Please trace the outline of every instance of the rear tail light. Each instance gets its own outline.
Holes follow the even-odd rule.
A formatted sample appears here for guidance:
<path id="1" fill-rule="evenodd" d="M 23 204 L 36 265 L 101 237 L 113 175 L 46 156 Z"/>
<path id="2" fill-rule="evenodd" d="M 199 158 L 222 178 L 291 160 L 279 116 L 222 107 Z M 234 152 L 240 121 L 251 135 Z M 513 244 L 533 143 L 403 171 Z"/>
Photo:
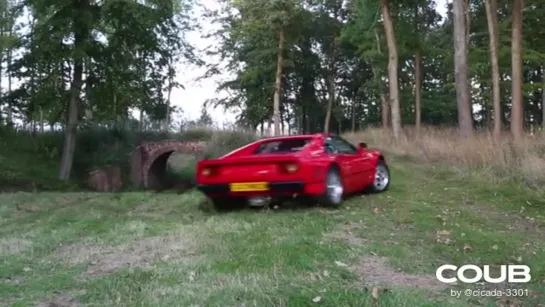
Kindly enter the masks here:
<path id="1" fill-rule="evenodd" d="M 206 167 L 201 170 L 201 175 L 206 176 L 210 176 L 212 174 L 212 170 L 209 168 Z"/>
<path id="2" fill-rule="evenodd" d="M 288 173 L 292 173 L 296 172 L 299 168 L 297 164 L 293 163 L 289 163 L 284 165 L 285 169 Z"/>

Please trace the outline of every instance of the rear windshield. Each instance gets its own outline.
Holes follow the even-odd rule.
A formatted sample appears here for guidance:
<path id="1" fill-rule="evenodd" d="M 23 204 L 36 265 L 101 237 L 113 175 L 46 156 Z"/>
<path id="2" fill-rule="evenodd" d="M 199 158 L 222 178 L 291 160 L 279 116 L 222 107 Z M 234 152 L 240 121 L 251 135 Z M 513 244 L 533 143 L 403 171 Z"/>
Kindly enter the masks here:
<path id="1" fill-rule="evenodd" d="M 303 149 L 303 147 L 310 143 L 311 139 L 291 139 L 276 141 L 271 141 L 262 143 L 256 150 L 253 154 L 283 153 L 290 153 L 297 152 Z"/>

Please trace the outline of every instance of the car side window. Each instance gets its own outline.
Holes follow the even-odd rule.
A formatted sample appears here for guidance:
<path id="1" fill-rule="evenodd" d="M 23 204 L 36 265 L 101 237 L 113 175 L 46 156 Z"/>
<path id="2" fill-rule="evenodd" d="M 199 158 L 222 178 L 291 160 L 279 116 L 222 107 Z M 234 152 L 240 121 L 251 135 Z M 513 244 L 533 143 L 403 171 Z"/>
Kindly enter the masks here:
<path id="1" fill-rule="evenodd" d="M 337 136 L 331 136 L 326 138 L 326 151 L 329 153 L 354 154 L 357 154 L 358 151 L 355 146 L 341 138 Z M 328 146 L 332 147 L 332 151 L 333 152 L 329 151 Z"/>
<path id="2" fill-rule="evenodd" d="M 326 153 L 330 154 L 334 154 L 339 152 L 329 143 L 327 141 L 325 144 L 325 149 Z"/>

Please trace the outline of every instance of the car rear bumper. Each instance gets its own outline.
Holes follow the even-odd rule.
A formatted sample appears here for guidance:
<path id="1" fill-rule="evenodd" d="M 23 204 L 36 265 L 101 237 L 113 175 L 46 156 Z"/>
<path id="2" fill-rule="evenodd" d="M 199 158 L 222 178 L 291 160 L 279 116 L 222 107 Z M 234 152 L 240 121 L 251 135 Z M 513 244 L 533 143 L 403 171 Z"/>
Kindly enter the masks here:
<path id="1" fill-rule="evenodd" d="M 197 189 L 205 194 L 210 195 L 218 195 L 235 194 L 239 195 L 252 194 L 259 194 L 270 195 L 290 193 L 299 193 L 303 192 L 305 188 L 305 184 L 300 181 L 291 181 L 287 182 L 268 182 L 268 190 L 264 191 L 254 192 L 230 192 L 230 184 L 201 184 L 197 185 Z"/>

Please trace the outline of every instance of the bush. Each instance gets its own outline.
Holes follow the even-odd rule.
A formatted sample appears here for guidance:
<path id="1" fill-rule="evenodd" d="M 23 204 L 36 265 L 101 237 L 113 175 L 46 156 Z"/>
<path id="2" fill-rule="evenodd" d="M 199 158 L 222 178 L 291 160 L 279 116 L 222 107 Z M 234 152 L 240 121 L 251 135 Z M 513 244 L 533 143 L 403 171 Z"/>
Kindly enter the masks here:
<path id="1" fill-rule="evenodd" d="M 216 131 L 212 136 L 207 147 L 206 158 L 217 158 L 230 152 L 240 147 L 248 144 L 257 140 L 258 138 L 256 134 L 240 131 Z"/>

